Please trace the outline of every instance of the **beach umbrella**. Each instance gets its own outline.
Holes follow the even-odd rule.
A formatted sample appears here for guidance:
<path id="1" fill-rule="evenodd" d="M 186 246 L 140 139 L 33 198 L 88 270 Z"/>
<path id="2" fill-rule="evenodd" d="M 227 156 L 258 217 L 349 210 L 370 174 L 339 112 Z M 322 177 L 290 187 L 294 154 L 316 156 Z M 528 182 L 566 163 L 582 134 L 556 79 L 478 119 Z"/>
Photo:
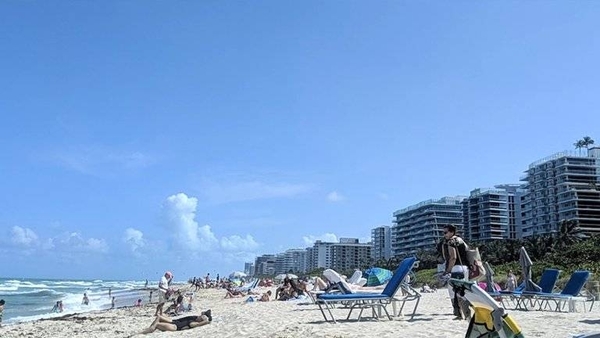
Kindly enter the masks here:
<path id="1" fill-rule="evenodd" d="M 519 263 L 522 269 L 522 280 L 525 284 L 525 291 L 540 292 L 541 288 L 537 284 L 533 282 L 532 278 L 532 274 L 531 270 L 533 263 L 524 247 L 521 247 L 519 254 Z"/>
<path id="2" fill-rule="evenodd" d="M 376 267 L 365 270 L 367 281 L 367 286 L 376 286 L 381 285 L 389 281 L 392 277 L 392 272 L 386 269 Z"/>
<path id="3" fill-rule="evenodd" d="M 286 277 L 290 279 L 298 279 L 298 276 L 294 274 L 280 274 L 274 277 L 275 280 L 282 280 L 286 278 Z"/>
<path id="4" fill-rule="evenodd" d="M 239 271 L 233 271 L 229 276 L 230 279 L 236 279 L 243 278 L 247 276 L 248 275 L 243 272 Z"/>

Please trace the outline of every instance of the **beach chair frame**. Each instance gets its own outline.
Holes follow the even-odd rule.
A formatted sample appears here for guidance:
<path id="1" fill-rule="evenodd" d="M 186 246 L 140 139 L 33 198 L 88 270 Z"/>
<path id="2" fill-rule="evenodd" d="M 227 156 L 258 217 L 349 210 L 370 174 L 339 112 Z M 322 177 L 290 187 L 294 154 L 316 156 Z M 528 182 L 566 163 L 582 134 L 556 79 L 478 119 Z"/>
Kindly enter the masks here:
<path id="1" fill-rule="evenodd" d="M 379 318 L 378 313 L 384 312 L 390 321 L 392 318 L 387 309 L 387 305 L 396 302 L 402 302 L 400 314 L 407 301 L 415 301 L 415 306 L 410 319 L 414 317 L 420 301 L 420 293 L 413 289 L 410 294 L 402 297 L 396 297 L 395 295 L 401 287 L 401 283 L 413 267 L 416 261 L 415 257 L 409 257 L 402 261 L 391 279 L 384 290 L 380 293 L 367 293 L 335 294 L 324 294 L 318 295 L 316 302 L 326 322 L 336 323 L 336 319 L 331 310 L 337 304 L 346 302 L 349 306 L 349 311 L 347 317 L 348 320 L 355 308 L 361 309 L 357 320 L 360 320 L 365 309 L 371 309 L 373 318 Z"/>

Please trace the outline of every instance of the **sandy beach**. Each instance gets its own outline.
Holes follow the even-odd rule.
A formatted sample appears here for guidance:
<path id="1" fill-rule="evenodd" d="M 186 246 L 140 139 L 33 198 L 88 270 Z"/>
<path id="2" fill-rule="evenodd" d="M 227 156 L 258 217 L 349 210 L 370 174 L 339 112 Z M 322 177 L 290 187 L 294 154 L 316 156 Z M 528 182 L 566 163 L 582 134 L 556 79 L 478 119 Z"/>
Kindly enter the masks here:
<path id="1" fill-rule="evenodd" d="M 146 337 L 196 337 L 200 336 L 223 337 L 374 337 L 464 337 L 469 322 L 453 320 L 447 290 L 423 294 L 417 314 L 413 320 L 400 316 L 391 321 L 386 319 L 374 320 L 367 318 L 358 322 L 341 320 L 338 324 L 325 323 L 317 306 L 313 304 L 275 301 L 264 303 L 260 302 L 246 303 L 245 298 L 223 299 L 225 290 L 205 289 L 196 293 L 193 313 L 198 313 L 203 310 L 212 309 L 213 322 L 209 325 L 194 329 L 176 332 L 154 332 Z M 152 304 L 139 308 L 129 308 L 79 314 L 58 320 L 46 320 L 10 325 L 0 328 L 0 338 L 24 337 L 78 337 L 101 338 L 126 337 L 147 327 L 152 321 L 155 308 Z M 526 337 L 559 337 L 564 338 L 587 332 L 600 332 L 600 311 L 597 303 L 590 312 L 583 312 L 583 305 L 579 304 L 577 313 L 560 313 L 545 311 L 508 311 L 521 326 Z M 345 318 L 347 309 L 334 309 L 337 318 Z M 589 310 L 590 303 L 585 303 Z"/>

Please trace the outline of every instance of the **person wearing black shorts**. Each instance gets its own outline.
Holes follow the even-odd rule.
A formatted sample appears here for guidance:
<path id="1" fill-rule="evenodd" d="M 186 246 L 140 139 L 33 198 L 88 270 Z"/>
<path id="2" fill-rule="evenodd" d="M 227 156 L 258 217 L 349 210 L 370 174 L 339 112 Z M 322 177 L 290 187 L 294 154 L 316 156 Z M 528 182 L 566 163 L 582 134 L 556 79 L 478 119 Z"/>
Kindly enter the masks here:
<path id="1" fill-rule="evenodd" d="M 153 323 L 146 329 L 136 334 L 146 334 L 151 333 L 157 330 L 162 331 L 179 331 L 199 327 L 208 324 L 212 321 L 212 315 L 210 309 L 197 316 L 188 316 L 175 319 L 159 315 L 155 319 Z M 129 337 L 135 336 L 135 334 Z"/>

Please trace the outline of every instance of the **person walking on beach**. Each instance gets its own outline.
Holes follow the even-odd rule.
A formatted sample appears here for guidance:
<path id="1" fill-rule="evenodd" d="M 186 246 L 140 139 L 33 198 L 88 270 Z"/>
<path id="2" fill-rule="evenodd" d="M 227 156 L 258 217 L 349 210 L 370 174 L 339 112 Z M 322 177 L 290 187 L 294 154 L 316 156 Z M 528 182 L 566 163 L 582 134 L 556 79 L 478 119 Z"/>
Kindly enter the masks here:
<path id="1" fill-rule="evenodd" d="M 111 298 L 111 295 L 112 289 L 113 288 L 109 287 L 108 294 L 109 298 Z"/>
<path id="2" fill-rule="evenodd" d="M 117 298 L 113 296 L 111 302 L 111 309 L 114 309 L 115 307 L 115 298 Z"/>
<path id="3" fill-rule="evenodd" d="M 5 301 L 4 299 L 0 299 L 0 327 L 2 327 L 2 323 L 3 313 L 4 309 Z"/>
<path id="4" fill-rule="evenodd" d="M 457 229 L 455 225 L 450 224 L 443 227 L 444 234 L 438 245 L 438 249 L 444 258 L 445 268 L 442 278 L 446 280 L 451 278 L 456 279 L 468 280 L 469 276 L 469 272 L 467 254 L 468 246 L 464 240 L 457 235 Z M 465 300 L 455 294 L 451 285 L 448 285 L 449 294 L 452 302 L 453 312 L 457 319 L 467 319 L 470 315 L 470 310 L 468 304 L 465 304 Z"/>
<path id="5" fill-rule="evenodd" d="M 89 299 L 86 293 L 85 292 L 82 300 L 82 304 L 87 305 L 89 305 Z"/>
<path id="6" fill-rule="evenodd" d="M 156 309 L 155 316 L 163 315 L 163 307 L 169 296 L 171 292 L 169 285 L 170 282 L 173 278 L 173 274 L 168 270 L 161 278 L 158 285 L 158 304 Z"/>

